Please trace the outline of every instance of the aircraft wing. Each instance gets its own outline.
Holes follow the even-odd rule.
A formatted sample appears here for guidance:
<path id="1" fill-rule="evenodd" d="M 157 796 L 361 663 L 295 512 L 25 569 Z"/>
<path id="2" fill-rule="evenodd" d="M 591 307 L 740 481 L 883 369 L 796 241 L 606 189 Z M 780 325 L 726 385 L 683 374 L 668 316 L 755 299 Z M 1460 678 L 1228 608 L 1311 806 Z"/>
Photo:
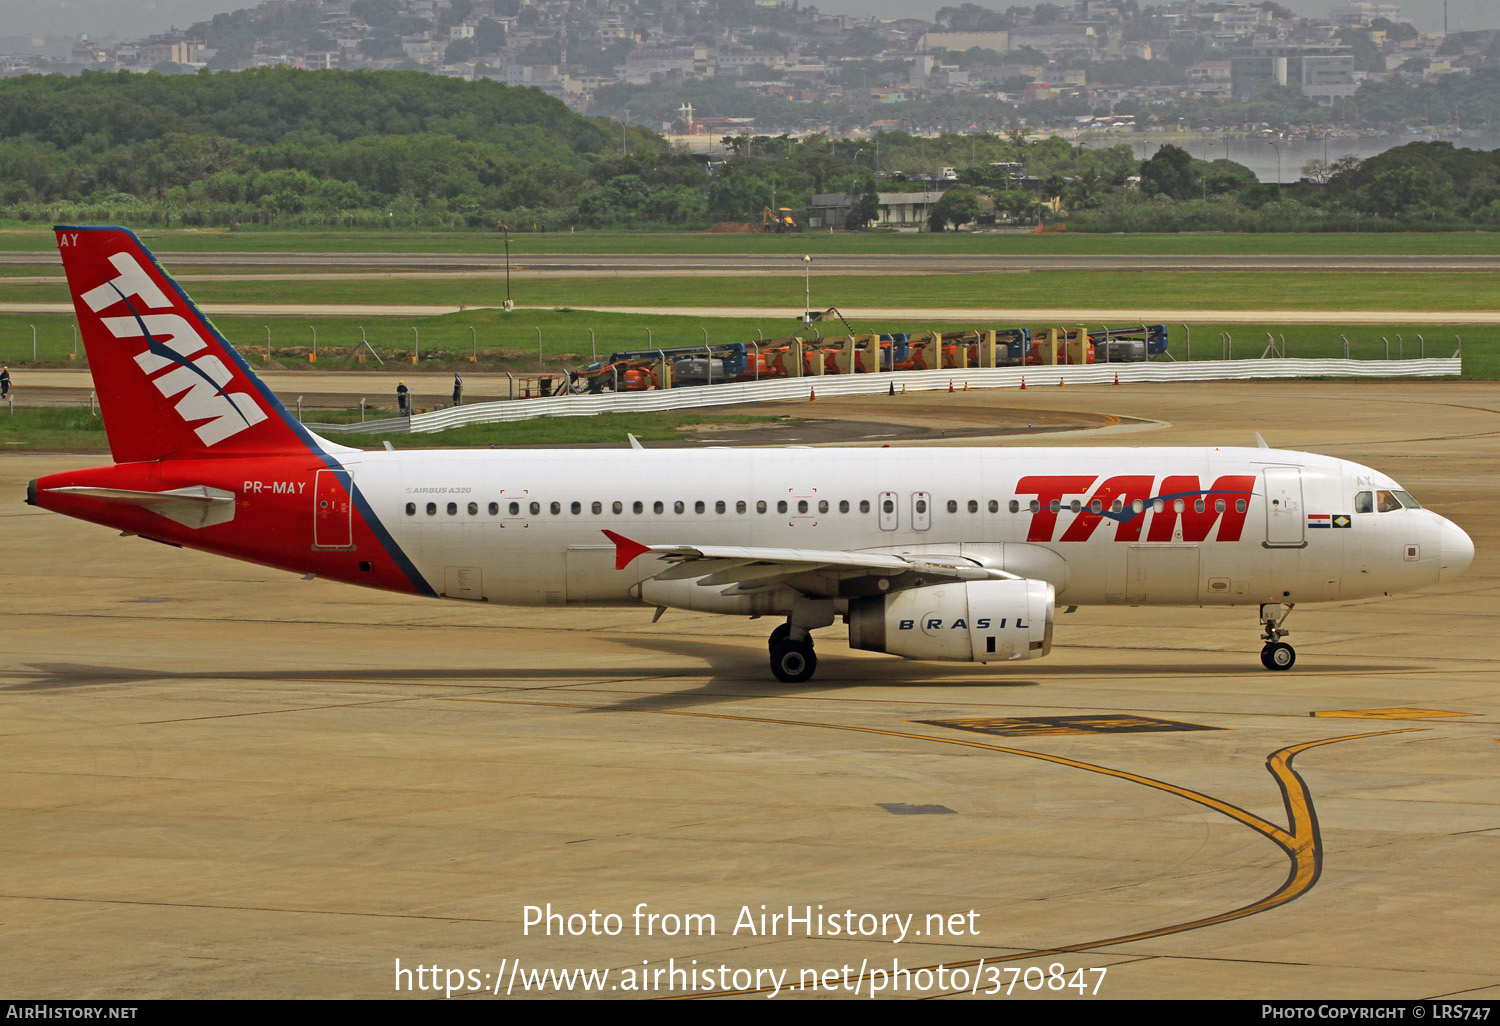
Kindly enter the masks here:
<path id="1" fill-rule="evenodd" d="M 616 546 L 616 568 L 623 569 L 638 557 L 648 555 L 669 565 L 652 579 L 663 581 L 698 579 L 701 586 L 725 586 L 727 594 L 785 585 L 808 594 L 838 593 L 840 583 L 859 578 L 886 578 L 890 585 L 901 585 L 894 579 L 913 574 L 925 581 L 1014 579 L 1016 575 L 983 566 L 963 556 L 928 552 L 917 555 L 880 552 L 740 546 L 675 545 L 645 545 L 605 529 L 604 533 Z"/>

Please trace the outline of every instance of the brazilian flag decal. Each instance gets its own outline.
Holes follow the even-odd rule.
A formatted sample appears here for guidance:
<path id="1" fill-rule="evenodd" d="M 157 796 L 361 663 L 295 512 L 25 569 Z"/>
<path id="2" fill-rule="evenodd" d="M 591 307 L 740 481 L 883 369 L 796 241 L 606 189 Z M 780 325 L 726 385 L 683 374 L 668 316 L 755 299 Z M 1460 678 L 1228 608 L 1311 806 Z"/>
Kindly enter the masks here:
<path id="1" fill-rule="evenodd" d="M 1333 528 L 1348 528 L 1352 527 L 1352 517 L 1346 513 L 1332 516 L 1331 523 Z"/>

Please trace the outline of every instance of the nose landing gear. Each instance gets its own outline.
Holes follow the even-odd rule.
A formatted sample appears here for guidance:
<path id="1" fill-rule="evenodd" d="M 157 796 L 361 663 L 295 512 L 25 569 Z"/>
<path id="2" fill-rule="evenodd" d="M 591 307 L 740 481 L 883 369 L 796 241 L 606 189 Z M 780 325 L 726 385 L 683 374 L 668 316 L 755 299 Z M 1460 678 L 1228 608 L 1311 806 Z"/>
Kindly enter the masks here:
<path id="1" fill-rule="evenodd" d="M 1260 618 L 1264 633 L 1261 637 L 1265 644 L 1261 652 L 1261 662 L 1266 669 L 1276 671 L 1290 670 L 1296 662 L 1296 654 L 1292 646 L 1279 640 L 1289 634 L 1282 626 L 1292 611 L 1294 603 L 1284 604 L 1263 604 L 1260 608 Z"/>

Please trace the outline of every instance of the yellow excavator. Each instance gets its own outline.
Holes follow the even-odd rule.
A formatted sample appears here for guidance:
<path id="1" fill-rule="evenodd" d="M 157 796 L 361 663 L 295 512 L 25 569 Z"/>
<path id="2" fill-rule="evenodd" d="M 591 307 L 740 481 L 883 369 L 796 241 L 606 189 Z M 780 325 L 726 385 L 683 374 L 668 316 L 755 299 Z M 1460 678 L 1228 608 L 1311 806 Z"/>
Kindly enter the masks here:
<path id="1" fill-rule="evenodd" d="M 762 230 L 769 232 L 796 232 L 802 229 L 794 219 L 790 208 L 780 208 L 774 211 L 768 206 L 763 206 L 762 223 Z"/>

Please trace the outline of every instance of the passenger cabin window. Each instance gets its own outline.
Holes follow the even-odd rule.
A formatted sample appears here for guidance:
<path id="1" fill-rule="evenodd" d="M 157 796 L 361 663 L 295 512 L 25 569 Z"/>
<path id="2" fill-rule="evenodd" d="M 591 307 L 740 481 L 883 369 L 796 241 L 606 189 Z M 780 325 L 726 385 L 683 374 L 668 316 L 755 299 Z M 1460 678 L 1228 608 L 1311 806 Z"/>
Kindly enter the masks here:
<path id="1" fill-rule="evenodd" d="M 767 512 L 767 504 L 765 500 L 758 500 L 756 503 L 756 512 L 759 514 L 763 514 Z"/>
<path id="2" fill-rule="evenodd" d="M 477 502 L 470 502 L 467 506 L 467 513 L 471 516 L 477 515 L 479 511 L 479 507 Z"/>
<path id="3" fill-rule="evenodd" d="M 412 502 L 408 502 L 405 507 L 407 516 L 414 516 L 416 512 L 416 504 Z"/>
<path id="4" fill-rule="evenodd" d="M 520 511 L 520 504 L 517 502 L 509 502 L 508 511 L 511 516 L 519 515 Z"/>
<path id="5" fill-rule="evenodd" d="M 488 513 L 492 516 L 498 515 L 500 511 L 500 507 L 498 502 L 490 502 L 488 505 Z"/>
<path id="6" fill-rule="evenodd" d="M 426 514 L 430 516 L 437 514 L 437 504 L 433 502 L 429 502 L 426 506 Z"/>
<path id="7" fill-rule="evenodd" d="M 451 516 L 457 514 L 458 508 L 457 503 L 453 502 L 449 502 L 446 508 L 447 514 Z"/>
<path id="8" fill-rule="evenodd" d="M 870 512 L 870 504 L 868 500 L 861 500 L 859 504 L 859 512 L 866 514 Z"/>
<path id="9" fill-rule="evenodd" d="M 988 511 L 991 513 L 999 513 L 999 501 L 995 499 L 991 499 L 988 503 Z M 1013 509 L 1012 512 L 1017 511 Z"/>
<path id="10" fill-rule="evenodd" d="M 1013 514 L 1019 513 L 1020 505 L 1018 500 L 1013 499 L 1009 501 L 1008 507 L 1008 511 Z"/>

